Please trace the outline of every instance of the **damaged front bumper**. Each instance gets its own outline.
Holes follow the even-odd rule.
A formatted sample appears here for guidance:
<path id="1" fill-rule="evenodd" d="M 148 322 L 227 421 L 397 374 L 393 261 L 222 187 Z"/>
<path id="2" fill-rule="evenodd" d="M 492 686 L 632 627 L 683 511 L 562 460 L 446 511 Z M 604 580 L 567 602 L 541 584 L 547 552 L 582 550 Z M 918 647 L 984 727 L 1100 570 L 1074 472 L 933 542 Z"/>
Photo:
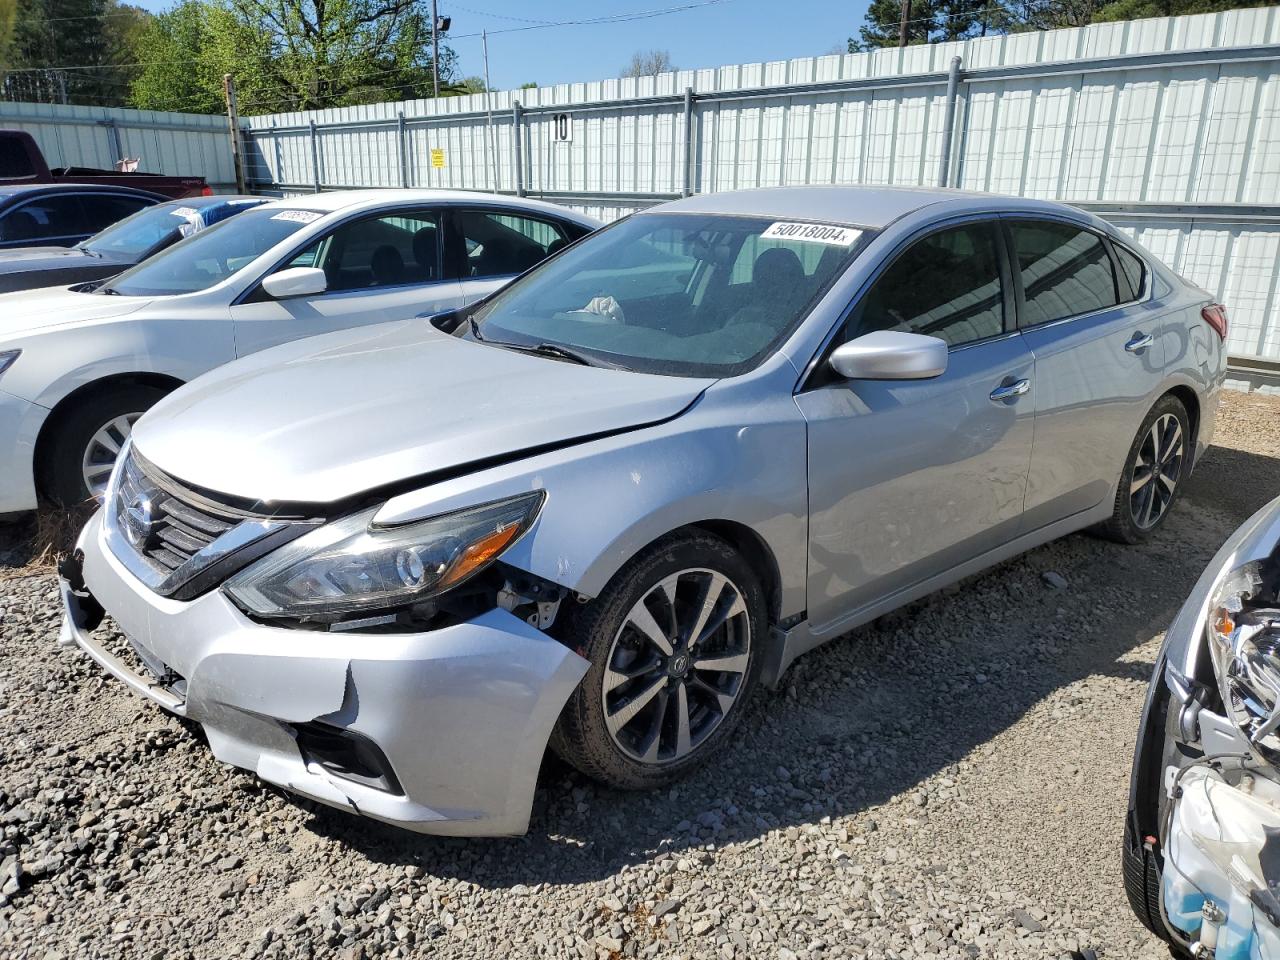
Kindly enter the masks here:
<path id="1" fill-rule="evenodd" d="M 589 664 L 570 650 L 505 610 L 492 610 L 468 622 L 420 634 L 371 634 L 315 632 L 268 626 L 249 620 L 218 590 L 189 601 L 170 600 L 153 593 L 126 570 L 104 543 L 100 511 L 84 529 L 77 547 L 78 569 L 65 570 L 61 582 L 64 609 L 63 642 L 76 644 L 131 689 L 203 727 L 215 756 L 299 795 L 419 832 L 446 835 L 512 835 L 526 831 L 537 774 L 554 721 Z M 104 647 L 91 632 L 104 609 L 128 638 L 145 669 L 135 669 Z"/>

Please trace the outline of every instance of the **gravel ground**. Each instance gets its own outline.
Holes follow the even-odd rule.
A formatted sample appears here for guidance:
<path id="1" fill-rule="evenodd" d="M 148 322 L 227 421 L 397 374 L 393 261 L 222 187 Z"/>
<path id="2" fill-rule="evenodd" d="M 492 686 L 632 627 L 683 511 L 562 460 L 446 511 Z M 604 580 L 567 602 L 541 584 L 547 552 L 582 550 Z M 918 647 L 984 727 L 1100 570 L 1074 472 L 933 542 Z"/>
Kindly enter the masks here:
<path id="1" fill-rule="evenodd" d="M 212 760 L 196 731 L 134 697 L 79 655 L 57 650 L 58 602 L 51 573 L 20 574 L 21 551 L 0 541 L 0 680 L 0 956 L 17 958 L 460 957 L 920 958 L 1166 957 L 1129 914 L 1120 882 L 1118 857 L 1131 749 L 1142 696 L 1163 629 L 1218 544 L 1249 514 L 1280 490 L 1280 398 L 1228 394 L 1219 419 L 1217 443 L 1167 525 L 1151 543 L 1131 549 L 1076 535 L 1001 566 L 802 658 L 778 692 L 764 691 L 720 762 L 663 794 L 623 794 L 601 789 L 548 759 L 529 835 L 515 840 L 451 841 L 417 836 L 301 802 Z"/>

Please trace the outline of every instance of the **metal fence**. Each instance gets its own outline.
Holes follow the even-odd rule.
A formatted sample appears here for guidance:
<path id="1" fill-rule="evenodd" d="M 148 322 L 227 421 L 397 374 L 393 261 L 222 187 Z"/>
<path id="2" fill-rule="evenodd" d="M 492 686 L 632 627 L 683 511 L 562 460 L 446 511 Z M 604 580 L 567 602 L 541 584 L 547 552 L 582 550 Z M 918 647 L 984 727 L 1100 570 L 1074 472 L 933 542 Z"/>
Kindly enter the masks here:
<path id="1" fill-rule="evenodd" d="M 0 126 L 28 131 L 36 139 L 50 167 L 83 166 L 111 169 L 121 159 L 140 159 L 139 170 L 170 175 L 203 175 L 216 190 L 233 190 L 236 184 L 229 143 L 226 117 L 125 109 L 53 104 L 0 102 Z"/>
<path id="2" fill-rule="evenodd" d="M 253 117 L 243 123 L 247 176 L 258 192 L 291 193 L 352 187 L 445 187 L 527 194 L 565 203 L 608 220 L 656 202 L 694 192 L 804 183 L 938 185 L 1063 200 L 1107 216 L 1183 274 L 1220 295 L 1231 311 L 1232 356 L 1280 363 L 1280 6 L 881 50 L 460 97 Z M 235 181 L 223 118 L 3 102 L 0 123 L 31 130 L 53 162 L 108 166 L 122 156 L 141 156 L 145 170 L 201 174 L 223 188 Z"/>
<path id="3" fill-rule="evenodd" d="M 443 187 L 514 192 L 563 202 L 606 219 L 686 193 L 805 183 L 948 185 L 1072 202 L 1107 216 L 1188 277 L 1217 292 L 1231 306 L 1233 355 L 1280 360 L 1280 8 L 1270 7 L 884 50 L 453 98 L 250 118 L 246 126 L 248 172 L 257 189 L 289 193 L 357 186 Z"/>

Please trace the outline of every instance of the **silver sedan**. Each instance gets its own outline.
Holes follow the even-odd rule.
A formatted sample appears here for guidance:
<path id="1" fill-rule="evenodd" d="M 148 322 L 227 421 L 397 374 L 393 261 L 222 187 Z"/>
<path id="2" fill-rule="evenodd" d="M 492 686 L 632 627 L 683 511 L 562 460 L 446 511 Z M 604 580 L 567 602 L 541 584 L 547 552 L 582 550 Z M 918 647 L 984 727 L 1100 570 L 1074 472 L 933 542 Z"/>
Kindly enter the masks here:
<path id="1" fill-rule="evenodd" d="M 584 773 L 621 788 L 657 787 L 726 749 L 755 687 L 775 683 L 797 656 L 887 611 L 1036 545 L 1086 527 L 1131 543 L 1158 529 L 1210 439 L 1225 363 L 1226 311 L 1102 220 L 1055 203 L 940 191 L 856 188 L 794 188 L 695 197 L 644 211 L 572 245 L 501 292 L 463 310 L 303 340 L 235 362 L 176 391 L 144 417 L 64 575 L 65 642 L 76 643 L 137 692 L 203 725 L 215 755 L 307 797 L 420 831 L 455 835 L 525 831 L 538 769 L 548 744 Z M 113 653 L 95 630 L 106 611 L 132 642 L 126 654 Z"/>

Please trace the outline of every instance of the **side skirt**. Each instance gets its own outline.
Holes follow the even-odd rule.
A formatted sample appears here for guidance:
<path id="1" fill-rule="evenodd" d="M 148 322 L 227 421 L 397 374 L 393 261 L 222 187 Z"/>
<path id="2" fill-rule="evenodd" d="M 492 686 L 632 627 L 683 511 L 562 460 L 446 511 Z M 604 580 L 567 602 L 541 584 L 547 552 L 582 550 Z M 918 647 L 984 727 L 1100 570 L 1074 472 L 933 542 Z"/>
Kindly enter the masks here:
<path id="1" fill-rule="evenodd" d="M 845 615 L 820 629 L 814 629 L 807 619 L 785 630 L 774 627 L 769 657 L 762 666 L 761 681 L 772 687 L 777 687 L 786 671 L 796 658 L 817 647 L 885 614 L 958 581 L 1051 541 L 1101 522 L 1111 515 L 1112 499 L 1104 499 L 1098 506 L 1039 528 L 935 576 L 907 587 Z"/>

